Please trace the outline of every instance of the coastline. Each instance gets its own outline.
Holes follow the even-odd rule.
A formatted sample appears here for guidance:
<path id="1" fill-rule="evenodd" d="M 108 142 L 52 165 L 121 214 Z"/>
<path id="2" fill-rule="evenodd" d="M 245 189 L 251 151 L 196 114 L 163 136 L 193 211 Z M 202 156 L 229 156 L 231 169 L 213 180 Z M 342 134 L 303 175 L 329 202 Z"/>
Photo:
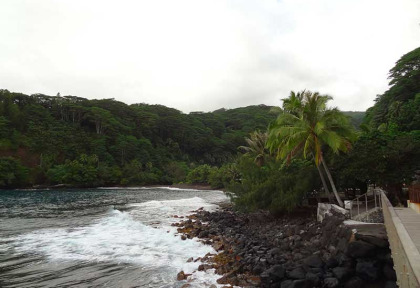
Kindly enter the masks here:
<path id="1" fill-rule="evenodd" d="M 201 209 L 197 210 L 191 215 L 172 225 L 177 227 L 178 233 L 182 240 L 196 238 L 203 243 L 212 246 L 218 254 L 208 254 L 196 259 L 189 259 L 189 261 L 201 261 L 198 271 L 213 269 L 220 277 L 216 282 L 223 287 L 280 287 L 284 288 L 301 287 L 360 287 L 396 287 L 392 260 L 387 240 L 379 239 L 372 243 L 365 242 L 356 238 L 348 228 L 342 224 L 344 218 L 336 215 L 327 218 L 321 223 L 317 222 L 314 214 L 286 215 L 280 218 L 276 218 L 266 212 L 262 211 L 250 214 L 243 214 L 234 211 L 231 206 L 225 206 L 214 212 L 208 212 Z M 189 275 L 180 270 L 177 278 L 183 288 L 189 287 Z"/>
<path id="2" fill-rule="evenodd" d="M 216 189 L 207 184 L 191 184 L 183 183 L 181 184 L 162 184 L 146 185 L 124 186 L 95 186 L 85 187 L 75 186 L 68 184 L 46 185 L 37 185 L 25 187 L 18 188 L 4 189 L 0 189 L 1 190 L 20 190 L 31 189 L 35 190 L 52 189 L 87 189 L 110 188 L 149 188 L 157 188 L 161 187 L 176 188 L 182 189 L 205 190 L 218 190 L 223 191 L 223 189 Z"/>

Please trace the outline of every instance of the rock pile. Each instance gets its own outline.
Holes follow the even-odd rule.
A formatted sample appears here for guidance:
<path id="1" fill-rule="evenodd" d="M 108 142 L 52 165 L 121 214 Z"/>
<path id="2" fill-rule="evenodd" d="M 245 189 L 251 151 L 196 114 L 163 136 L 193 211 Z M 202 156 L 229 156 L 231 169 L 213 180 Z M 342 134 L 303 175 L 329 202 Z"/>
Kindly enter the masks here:
<path id="1" fill-rule="evenodd" d="M 327 217 L 322 223 L 318 223 L 314 217 L 303 216 L 297 217 L 285 217 L 277 219 L 264 212 L 252 214 L 239 214 L 228 207 L 220 211 L 210 213 L 200 209 L 188 219 L 175 224 L 183 239 L 197 237 L 204 243 L 212 246 L 219 253 L 214 255 L 208 254 L 201 258 L 188 260 L 204 262 L 197 269 L 201 271 L 214 268 L 217 274 L 223 275 L 216 281 L 229 287 L 233 286 L 250 287 L 279 287 L 283 288 L 300 287 L 396 287 L 392 260 L 386 240 L 368 236 L 363 237 L 353 233 L 351 229 L 342 224 L 344 217 L 337 215 Z M 179 278 L 186 279 L 182 273 Z"/>

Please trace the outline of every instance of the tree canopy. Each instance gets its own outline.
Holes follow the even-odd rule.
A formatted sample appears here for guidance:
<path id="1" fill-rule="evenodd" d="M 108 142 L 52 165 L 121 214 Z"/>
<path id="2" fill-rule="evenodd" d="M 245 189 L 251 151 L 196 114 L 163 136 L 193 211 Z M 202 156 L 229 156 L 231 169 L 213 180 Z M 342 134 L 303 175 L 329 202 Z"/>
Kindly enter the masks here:
<path id="1" fill-rule="evenodd" d="M 27 95 L 0 89 L 0 157 L 4 158 L 4 165 L 12 165 L 7 157 L 11 157 L 20 164 L 12 168 L 18 171 L 21 164 L 26 170 L 26 181 L 22 181 L 20 185 L 55 184 L 69 184 L 73 186 L 164 184 L 184 181 L 188 171 L 201 164 L 219 166 L 232 160 L 238 153 L 238 146 L 245 145 L 245 136 L 257 129 L 265 130 L 271 120 L 275 119 L 275 115 L 269 113 L 271 107 L 262 105 L 225 110 L 221 109 L 214 112 L 196 112 L 185 114 L 175 109 L 159 105 L 138 104 L 128 105 L 113 99 L 91 100 L 74 96 L 51 96 L 40 94 Z M 0 187 L 12 187 L 8 183 L 19 184 L 12 180 L 0 182 Z M 81 158 L 98 159 L 96 164 L 88 163 Z"/>

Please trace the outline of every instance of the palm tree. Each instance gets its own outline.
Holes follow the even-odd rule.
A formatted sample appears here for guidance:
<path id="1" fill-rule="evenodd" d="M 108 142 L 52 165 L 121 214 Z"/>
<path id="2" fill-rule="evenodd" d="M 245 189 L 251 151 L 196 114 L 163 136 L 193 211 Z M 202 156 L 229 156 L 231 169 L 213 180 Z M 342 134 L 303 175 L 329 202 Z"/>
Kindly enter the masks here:
<path id="1" fill-rule="evenodd" d="M 331 109 L 327 107 L 327 102 L 333 98 L 326 95 L 321 95 L 317 92 L 313 93 L 309 91 L 304 91 L 297 93 L 292 91 L 289 98 L 283 99 L 283 111 L 269 128 L 269 133 L 267 145 L 271 152 L 276 152 L 278 159 L 286 159 L 287 163 L 295 156 L 303 154 L 304 158 L 312 157 L 320 174 L 325 190 L 329 192 L 320 168 L 321 164 L 324 169 L 329 181 L 334 194 L 340 206 L 343 206 L 343 202 L 339 196 L 330 172 L 325 162 L 323 155 L 323 149 L 330 148 L 335 154 L 340 151 L 347 152 L 351 146 L 351 141 L 355 134 L 353 129 L 347 117 L 336 108 Z"/>
<path id="2" fill-rule="evenodd" d="M 254 162 L 260 167 L 264 165 L 268 151 L 266 147 L 267 140 L 268 136 L 268 132 L 253 131 L 255 132 L 250 133 L 250 137 L 249 138 L 245 138 L 246 143 L 247 141 L 248 146 L 240 146 L 239 149 L 254 157 Z"/>

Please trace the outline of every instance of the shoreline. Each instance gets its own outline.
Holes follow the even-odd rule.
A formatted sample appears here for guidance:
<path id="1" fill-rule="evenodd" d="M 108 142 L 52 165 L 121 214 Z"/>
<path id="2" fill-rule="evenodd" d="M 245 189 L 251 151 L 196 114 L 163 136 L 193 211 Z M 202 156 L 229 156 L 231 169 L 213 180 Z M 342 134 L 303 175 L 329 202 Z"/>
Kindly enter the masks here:
<path id="1" fill-rule="evenodd" d="M 217 191 L 215 190 L 224 191 L 223 189 L 213 189 L 210 185 L 202 184 L 190 184 L 185 183 L 181 184 L 163 184 L 145 185 L 123 186 L 104 186 L 82 187 L 74 186 L 66 184 L 48 185 L 37 185 L 29 187 L 14 188 L 0 189 L 1 190 L 42 190 L 51 189 L 64 190 L 69 189 L 67 190 L 76 189 L 93 189 L 108 188 L 106 189 L 115 188 L 166 188 L 164 187 L 171 188 L 187 189 L 196 190 L 210 190 Z"/>
<path id="2" fill-rule="evenodd" d="M 350 229 L 342 223 L 345 218 L 335 215 L 326 218 L 322 223 L 317 222 L 316 217 L 310 213 L 306 215 L 286 215 L 280 218 L 276 218 L 264 211 L 248 214 L 237 213 L 230 206 L 222 207 L 217 211 L 210 212 L 200 209 L 179 222 L 174 224 L 182 240 L 196 238 L 201 242 L 214 248 L 217 254 L 208 254 L 188 261 L 202 261 L 197 271 L 205 271 L 209 269 L 215 269 L 215 273 L 219 275 L 217 283 L 226 287 L 279 287 L 283 288 L 312 287 L 327 287 L 331 288 L 340 287 L 396 287 L 392 260 L 387 240 L 379 239 L 373 243 L 368 243 L 357 239 Z M 189 287 L 189 275 L 180 270 L 177 278 L 183 288 Z"/>

